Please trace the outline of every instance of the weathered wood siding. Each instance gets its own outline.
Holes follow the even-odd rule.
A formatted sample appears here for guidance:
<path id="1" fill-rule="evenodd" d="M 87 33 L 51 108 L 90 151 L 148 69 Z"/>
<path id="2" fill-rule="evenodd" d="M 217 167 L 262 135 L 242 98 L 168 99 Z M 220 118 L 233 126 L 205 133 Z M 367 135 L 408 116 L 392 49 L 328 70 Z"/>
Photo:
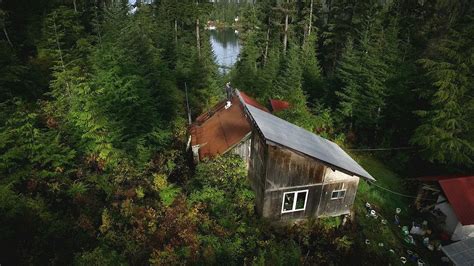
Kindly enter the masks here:
<path id="1" fill-rule="evenodd" d="M 262 214 L 263 210 L 263 205 L 265 185 L 265 167 L 266 159 L 267 147 L 260 136 L 258 132 L 253 131 L 251 136 L 250 151 L 249 170 L 248 175 L 252 188 L 256 195 L 256 207 L 257 213 Z"/>
<path id="2" fill-rule="evenodd" d="M 247 169 L 249 168 L 251 145 L 252 138 L 251 137 L 251 133 L 249 133 L 244 139 L 235 146 L 230 148 L 231 153 L 239 155 L 244 160 Z"/>
<path id="3" fill-rule="evenodd" d="M 311 158 L 277 145 L 267 144 L 268 153 L 267 158 L 264 203 L 262 216 L 277 220 L 300 219 L 308 217 L 316 217 L 322 190 L 325 170 L 325 166 Z M 283 196 L 285 192 L 298 191 L 308 189 L 308 196 L 305 210 L 286 213 L 282 213 Z"/>
<path id="4" fill-rule="evenodd" d="M 295 188 L 290 188 L 274 190 L 266 190 L 264 196 L 264 206 L 262 216 L 268 218 L 275 220 L 280 220 L 301 219 L 309 217 L 316 217 L 322 189 L 322 185 L 313 185 L 311 186 L 307 186 Z M 299 191 L 302 190 L 308 190 L 308 196 L 305 210 L 286 213 L 282 213 L 283 196 L 285 192 Z"/>
<path id="5" fill-rule="evenodd" d="M 270 218 L 274 220 L 280 220 L 301 219 L 310 217 L 331 216 L 335 216 L 349 213 L 354 201 L 355 196 L 357 189 L 359 178 L 345 174 L 339 171 L 335 171 L 324 164 L 308 156 L 293 151 L 279 145 L 267 144 L 265 183 L 263 197 L 263 208 L 261 213 L 263 217 Z M 283 196 L 285 192 L 297 191 L 308 190 L 308 196 L 305 210 L 286 213 L 282 213 Z M 331 199 L 332 192 L 342 188 L 346 189 L 345 197 L 340 199 Z"/>
<path id="6" fill-rule="evenodd" d="M 318 217 L 327 216 L 336 216 L 350 213 L 352 207 L 354 202 L 358 186 L 359 181 L 359 177 L 353 176 L 348 175 L 339 171 L 334 171 L 329 168 L 326 172 L 325 181 L 323 186 L 323 190 L 320 204 L 319 205 L 319 209 L 317 215 Z M 339 190 L 341 189 L 346 189 L 345 197 L 341 199 L 331 199 L 331 195 L 334 190 Z"/>
<path id="7" fill-rule="evenodd" d="M 271 189 L 299 186 L 305 186 L 313 184 L 321 184 L 324 178 L 325 166 L 317 161 L 307 156 L 302 155 L 280 146 L 272 145 L 268 145 L 266 188 Z"/>

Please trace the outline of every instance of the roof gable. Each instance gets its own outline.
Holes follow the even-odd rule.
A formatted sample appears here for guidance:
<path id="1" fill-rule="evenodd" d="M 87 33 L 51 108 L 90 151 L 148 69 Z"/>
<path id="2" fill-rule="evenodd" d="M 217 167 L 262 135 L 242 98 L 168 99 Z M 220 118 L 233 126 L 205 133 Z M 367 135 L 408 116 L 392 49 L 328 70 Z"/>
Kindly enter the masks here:
<path id="1" fill-rule="evenodd" d="M 321 161 L 341 169 L 358 176 L 366 178 L 372 181 L 376 181 L 373 177 L 336 144 L 328 140 L 318 136 L 304 129 L 284 120 L 247 104 L 245 106 L 253 120 L 263 135 L 267 140 L 281 145 L 300 152 Z"/>

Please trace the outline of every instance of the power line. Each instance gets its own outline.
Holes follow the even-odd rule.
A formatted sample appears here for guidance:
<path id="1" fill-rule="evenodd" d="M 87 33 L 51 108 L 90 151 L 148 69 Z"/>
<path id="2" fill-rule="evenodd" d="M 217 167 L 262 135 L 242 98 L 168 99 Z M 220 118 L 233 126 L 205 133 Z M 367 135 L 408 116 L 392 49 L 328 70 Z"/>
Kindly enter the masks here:
<path id="1" fill-rule="evenodd" d="M 396 195 L 409 198 L 420 199 L 434 201 L 438 201 L 434 199 L 423 198 L 419 198 L 415 196 L 404 194 L 391 190 L 375 184 L 375 182 L 368 182 L 372 185 L 374 185 L 374 186 L 389 192 Z"/>
<path id="2" fill-rule="evenodd" d="M 391 148 L 364 148 L 348 149 L 346 150 L 353 151 L 378 151 L 395 150 L 405 150 L 414 149 L 414 147 L 395 147 Z"/>

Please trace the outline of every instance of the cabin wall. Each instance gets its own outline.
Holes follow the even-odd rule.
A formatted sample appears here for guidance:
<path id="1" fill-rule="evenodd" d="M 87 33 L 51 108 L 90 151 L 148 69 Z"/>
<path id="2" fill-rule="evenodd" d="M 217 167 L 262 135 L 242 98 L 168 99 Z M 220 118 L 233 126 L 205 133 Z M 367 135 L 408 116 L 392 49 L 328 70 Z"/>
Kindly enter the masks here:
<path id="1" fill-rule="evenodd" d="M 325 170 L 326 167 L 321 163 L 309 157 L 301 155 L 285 148 L 278 146 L 268 144 L 268 148 L 266 184 L 267 189 L 281 189 L 286 187 L 303 186 L 314 184 L 319 184 L 323 183 Z"/>
<path id="2" fill-rule="evenodd" d="M 350 213 L 352 207 L 354 202 L 358 186 L 359 181 L 359 177 L 355 176 L 351 176 L 336 170 L 328 169 L 326 173 L 325 181 L 323 186 L 321 200 L 319 204 L 319 209 L 317 215 L 318 217 L 327 216 L 337 216 Z M 345 194 L 344 198 L 336 199 L 331 199 L 333 190 L 340 190 L 345 188 Z"/>
<path id="3" fill-rule="evenodd" d="M 274 220 L 286 220 L 301 219 L 309 217 L 316 217 L 322 189 L 322 185 L 313 185 L 309 186 L 306 186 L 294 188 L 279 189 L 271 190 L 266 190 L 264 194 L 264 203 L 262 216 Z M 304 190 L 308 190 L 308 196 L 305 210 L 286 213 L 282 213 L 283 198 L 284 192 L 301 191 Z"/>
<path id="4" fill-rule="evenodd" d="M 242 141 L 235 146 L 231 148 L 230 152 L 234 154 L 236 154 L 240 156 L 244 161 L 247 169 L 249 169 L 250 156 L 251 152 L 251 144 L 252 140 L 250 132 L 247 136 L 242 139 Z"/>
<path id="5" fill-rule="evenodd" d="M 354 201 L 359 181 L 358 177 L 348 175 L 337 170 L 333 170 L 320 162 L 312 158 L 292 151 L 283 147 L 269 144 L 268 146 L 266 169 L 265 190 L 264 194 L 262 216 L 268 218 L 275 220 L 284 220 L 301 219 L 310 217 L 331 216 L 336 216 L 349 213 Z M 308 190 L 308 196 L 305 210 L 284 213 L 282 212 L 283 196 L 285 192 L 298 191 Z M 331 199 L 332 191 L 340 189 L 346 189 L 345 197 L 337 199 Z"/>
<path id="6" fill-rule="evenodd" d="M 266 158 L 267 148 L 261 137 L 258 132 L 254 131 L 251 133 L 250 150 L 249 169 L 248 176 L 252 188 L 256 195 L 255 201 L 257 213 L 262 214 L 264 197 L 265 183 Z"/>
<path id="7" fill-rule="evenodd" d="M 263 212 L 263 216 L 275 220 L 284 220 L 301 219 L 309 217 L 316 217 L 318 210 L 326 168 L 324 165 L 309 157 L 297 153 L 285 148 L 275 145 L 267 144 L 268 151 L 266 171 L 265 190 Z M 283 196 L 285 192 L 297 191 L 308 190 L 308 196 L 305 210 L 284 213 L 282 212 Z"/>

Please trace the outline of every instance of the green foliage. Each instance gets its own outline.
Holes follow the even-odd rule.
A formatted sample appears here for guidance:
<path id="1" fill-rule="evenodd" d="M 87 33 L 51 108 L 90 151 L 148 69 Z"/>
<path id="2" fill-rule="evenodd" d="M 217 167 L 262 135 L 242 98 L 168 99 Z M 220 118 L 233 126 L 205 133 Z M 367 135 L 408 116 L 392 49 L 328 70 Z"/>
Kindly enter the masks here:
<path id="1" fill-rule="evenodd" d="M 472 168 L 474 164 L 474 139 L 472 134 L 474 113 L 474 92 L 472 72 L 474 68 L 472 61 L 473 48 L 472 48 L 474 28 L 472 26 L 472 18 L 458 25 L 459 29 L 453 29 L 433 47 L 433 55 L 419 60 L 432 87 L 429 91 L 430 109 L 416 112 L 422 118 L 422 123 L 416 130 L 412 140 L 414 144 L 421 146 L 424 155 L 428 160 L 445 164 L 464 165 Z"/>
<path id="2" fill-rule="evenodd" d="M 110 249 L 106 247 L 98 247 L 93 250 L 80 253 L 75 256 L 74 265 L 80 266 L 93 265 L 128 265 L 123 257 L 115 251 Z"/>
<path id="3" fill-rule="evenodd" d="M 355 127 L 357 131 L 365 133 L 365 141 L 369 141 L 375 137 L 381 120 L 382 111 L 385 105 L 386 91 L 385 83 L 389 76 L 387 69 L 387 63 L 382 56 L 386 47 L 384 46 L 383 37 L 378 36 L 383 31 L 379 22 L 376 21 L 372 22 L 367 22 L 366 29 L 362 32 L 359 40 L 354 44 L 350 38 L 349 40 L 339 68 L 337 70 L 337 74 L 344 85 L 343 90 L 336 93 L 341 98 L 340 107 L 340 112 L 349 124 L 350 131 Z"/>
<path id="4" fill-rule="evenodd" d="M 401 252 L 399 232 L 365 215 L 364 202 L 369 201 L 381 209 L 380 215 L 391 217 L 394 208 L 402 207 L 402 219 L 408 222 L 408 201 L 361 182 L 355 204 L 356 219 L 343 227 L 340 219 L 309 220 L 281 227 L 270 225 L 254 213 L 255 195 L 247 182 L 247 171 L 241 159 L 230 154 L 202 162 L 192 171 L 185 148 L 187 133 L 184 90 L 186 85 L 193 117 L 223 99 L 222 83 L 204 25 L 207 20 L 219 17 L 229 23 L 238 12 L 241 19 L 237 25 L 242 44 L 240 58 L 231 73 L 232 85 L 256 97 L 263 105 L 273 98 L 289 101 L 291 108 L 276 115 L 341 144 L 389 147 L 413 144 L 422 149 L 403 156 L 392 156 L 399 168 L 422 159 L 433 162 L 426 169 L 441 165 L 450 171 L 466 172 L 472 168 L 473 74 L 473 4 L 456 1 L 325 1 L 286 1 L 264 0 L 223 10 L 224 3 L 213 4 L 208 1 L 140 1 L 133 13 L 125 1 L 2 1 L 0 12 L 0 239 L 3 264 L 120 265 L 233 264 L 282 265 L 311 264 L 386 264 L 399 260 L 377 245 L 379 241 Z M 400 178 L 369 157 L 361 157 L 361 162 L 378 180 L 380 186 L 405 189 Z M 364 238 L 371 238 L 372 246 L 365 245 Z M 283 31 L 288 17 L 288 32 Z"/>

